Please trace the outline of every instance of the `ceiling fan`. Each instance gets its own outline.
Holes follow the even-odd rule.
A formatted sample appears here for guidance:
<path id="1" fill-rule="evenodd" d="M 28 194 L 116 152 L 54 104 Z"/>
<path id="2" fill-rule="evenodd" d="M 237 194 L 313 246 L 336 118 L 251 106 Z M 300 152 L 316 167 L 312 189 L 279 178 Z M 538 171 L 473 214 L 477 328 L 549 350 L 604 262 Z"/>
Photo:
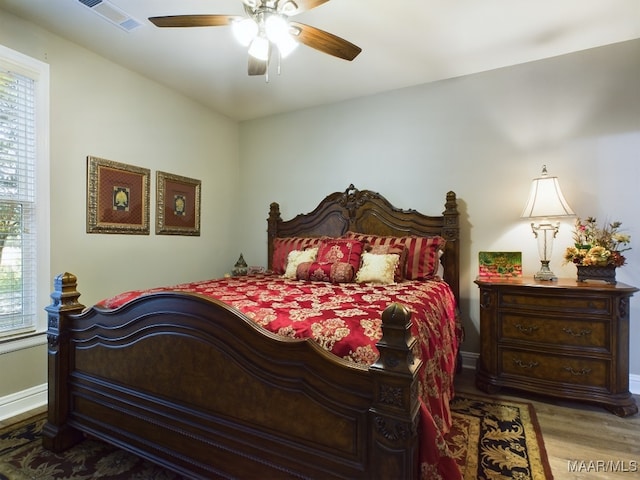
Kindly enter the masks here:
<path id="1" fill-rule="evenodd" d="M 330 0 L 243 0 L 243 5 L 247 16 L 206 14 L 161 16 L 148 18 L 157 27 L 203 27 L 231 25 L 237 39 L 248 48 L 249 57 L 248 66 L 248 75 L 267 75 L 269 64 L 272 54 L 277 54 L 278 60 L 287 56 L 300 43 L 327 54 L 350 61 L 361 52 L 361 48 L 337 36 L 309 25 L 290 20 L 289 17 L 302 13 L 328 2 Z"/>

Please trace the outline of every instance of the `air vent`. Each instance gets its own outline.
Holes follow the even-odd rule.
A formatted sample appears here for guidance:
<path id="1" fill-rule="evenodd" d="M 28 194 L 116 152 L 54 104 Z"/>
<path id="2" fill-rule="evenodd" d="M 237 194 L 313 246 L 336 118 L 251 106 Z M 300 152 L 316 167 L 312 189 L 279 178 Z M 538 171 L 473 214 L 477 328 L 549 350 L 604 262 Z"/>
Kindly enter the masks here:
<path id="1" fill-rule="evenodd" d="M 82 4 L 90 8 L 92 11 L 111 23 L 128 32 L 142 25 L 142 24 L 124 12 L 107 1 L 103 0 L 77 0 Z"/>
<path id="2" fill-rule="evenodd" d="M 102 0 L 79 0 L 80 2 L 86 6 L 91 8 L 102 2 Z"/>

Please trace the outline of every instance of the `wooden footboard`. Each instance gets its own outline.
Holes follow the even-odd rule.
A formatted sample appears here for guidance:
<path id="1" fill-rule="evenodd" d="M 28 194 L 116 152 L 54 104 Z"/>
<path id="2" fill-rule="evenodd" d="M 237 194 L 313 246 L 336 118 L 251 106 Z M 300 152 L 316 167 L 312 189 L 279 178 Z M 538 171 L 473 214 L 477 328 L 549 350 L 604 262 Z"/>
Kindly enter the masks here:
<path id="1" fill-rule="evenodd" d="M 55 451 L 65 450 L 89 433 L 191 478 L 276 478 L 409 479 L 418 477 L 417 432 L 419 413 L 417 375 L 422 363 L 411 355 L 414 340 L 410 333 L 410 312 L 396 303 L 383 312 L 383 336 L 378 345 L 380 359 L 368 369 L 337 358 L 312 341 L 286 339 L 267 333 L 238 311 L 222 303 L 196 294 L 161 293 L 139 298 L 116 310 L 87 309 L 79 303 L 75 277 L 67 272 L 56 277 L 48 318 L 49 412 L 43 432 L 44 446 Z"/>

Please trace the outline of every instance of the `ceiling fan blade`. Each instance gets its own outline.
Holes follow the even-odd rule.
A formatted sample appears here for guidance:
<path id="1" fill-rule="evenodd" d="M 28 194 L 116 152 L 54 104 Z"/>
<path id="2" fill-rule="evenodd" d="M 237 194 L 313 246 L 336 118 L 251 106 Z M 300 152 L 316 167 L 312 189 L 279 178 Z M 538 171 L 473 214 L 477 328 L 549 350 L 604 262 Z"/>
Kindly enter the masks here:
<path id="1" fill-rule="evenodd" d="M 280 0 L 277 7 L 278 11 L 288 16 L 292 16 L 310 10 L 330 1 L 328 0 Z"/>
<path id="2" fill-rule="evenodd" d="M 244 18 L 240 16 L 230 15 L 213 15 L 199 14 L 197 15 L 180 15 L 168 16 L 150 17 L 149 20 L 155 25 L 159 27 L 198 27 L 225 26 L 231 24 L 234 20 Z"/>
<path id="3" fill-rule="evenodd" d="M 267 73 L 268 62 L 265 60 L 259 60 L 249 54 L 248 67 L 248 72 L 249 76 L 264 75 Z"/>
<path id="4" fill-rule="evenodd" d="M 354 59 L 363 49 L 345 40 L 330 33 L 302 23 L 291 21 L 289 22 L 295 31 L 294 36 L 303 44 L 327 54 L 350 61 Z"/>

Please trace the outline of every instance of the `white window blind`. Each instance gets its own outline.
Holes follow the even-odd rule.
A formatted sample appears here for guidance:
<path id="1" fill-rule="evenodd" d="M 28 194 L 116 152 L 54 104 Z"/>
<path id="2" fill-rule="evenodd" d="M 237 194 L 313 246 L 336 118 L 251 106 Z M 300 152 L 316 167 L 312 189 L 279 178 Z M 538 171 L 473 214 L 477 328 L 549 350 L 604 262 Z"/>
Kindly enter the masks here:
<path id="1" fill-rule="evenodd" d="M 35 330 L 37 319 L 37 274 L 36 167 L 37 163 L 36 152 L 36 102 L 37 96 L 36 83 L 34 79 L 0 66 L 0 337 Z"/>

